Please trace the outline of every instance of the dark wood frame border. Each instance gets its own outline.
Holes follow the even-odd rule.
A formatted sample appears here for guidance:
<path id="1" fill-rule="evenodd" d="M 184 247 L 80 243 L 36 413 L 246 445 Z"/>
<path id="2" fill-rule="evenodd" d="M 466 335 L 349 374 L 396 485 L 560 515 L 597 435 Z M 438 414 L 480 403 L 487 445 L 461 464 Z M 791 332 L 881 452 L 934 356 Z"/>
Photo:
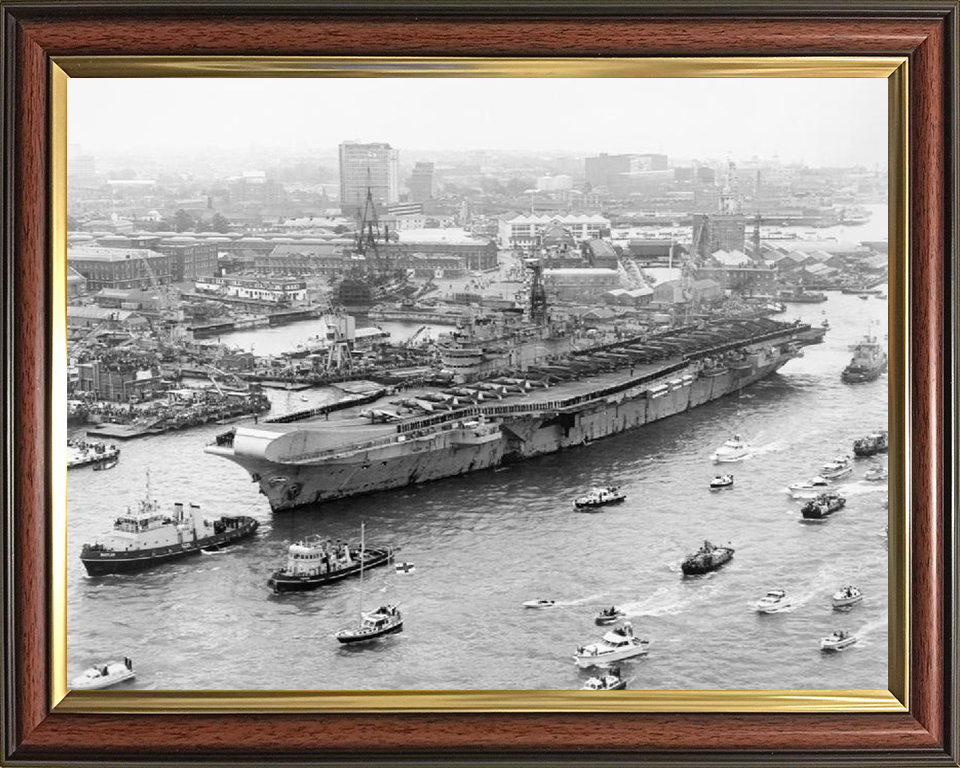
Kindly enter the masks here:
<path id="1" fill-rule="evenodd" d="M 7 765 L 194 763 L 450 764 L 719 765 L 958 765 L 956 436 L 957 252 L 957 2 L 942 0 L 813 0 L 717 2 L 596 2 L 578 7 L 560 2 L 507 5 L 488 1 L 395 4 L 381 8 L 337 2 L 143 2 L 126 5 L 105 0 L 0 0 L 2 180 L 2 286 L 3 488 L 2 761 Z M 50 357 L 48 190 L 49 57 L 120 54 L 514 56 L 900 55 L 909 57 L 911 357 L 912 485 L 910 711 L 904 714 L 722 715 L 613 714 L 175 715 L 114 716 L 49 712 L 48 524 L 49 384 L 44 362 Z"/>

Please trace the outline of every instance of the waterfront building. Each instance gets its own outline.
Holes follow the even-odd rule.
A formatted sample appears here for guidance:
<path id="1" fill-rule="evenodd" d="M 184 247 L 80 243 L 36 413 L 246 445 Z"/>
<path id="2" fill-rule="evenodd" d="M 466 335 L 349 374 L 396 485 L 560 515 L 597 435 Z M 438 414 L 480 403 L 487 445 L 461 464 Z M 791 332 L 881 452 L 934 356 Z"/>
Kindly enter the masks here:
<path id="1" fill-rule="evenodd" d="M 339 148 L 340 180 L 340 203 L 342 214 L 354 217 L 364 210 L 368 187 L 375 204 L 382 206 L 399 201 L 398 168 L 398 152 L 387 143 L 370 143 L 342 142 Z"/>
<path id="2" fill-rule="evenodd" d="M 133 365 L 128 366 L 106 365 L 101 360 L 93 360 L 76 364 L 77 375 L 74 392 L 88 393 L 98 401 L 125 402 L 136 402 L 155 398 L 163 393 L 163 380 L 159 372 Z"/>
<path id="3" fill-rule="evenodd" d="M 306 301 L 307 284 L 303 279 L 263 278 L 252 276 L 229 276 L 227 277 L 206 277 L 196 280 L 196 288 L 198 292 L 268 303 L 285 304 Z"/>
<path id="4" fill-rule="evenodd" d="M 140 327 L 146 324 L 146 320 L 140 315 L 130 310 L 108 308 L 93 306 L 68 306 L 66 320 L 68 330 L 101 330 L 128 329 Z"/>
<path id="5" fill-rule="evenodd" d="M 496 243 L 486 239 L 475 237 L 461 228 L 398 230 L 398 241 L 381 247 L 386 258 L 396 261 L 409 254 L 436 255 L 459 258 L 464 271 L 488 271 L 496 268 L 498 264 Z"/>
<path id="6" fill-rule="evenodd" d="M 356 265 L 358 260 L 345 254 L 344 244 L 313 242 L 303 243 L 280 244 L 273 246 L 269 253 L 258 253 L 253 256 L 252 266 L 255 271 L 266 274 L 275 273 L 306 275 L 340 275 L 347 269 Z"/>
<path id="7" fill-rule="evenodd" d="M 549 298 L 560 301 L 586 302 L 598 300 L 609 290 L 620 287 L 620 274 L 616 269 L 594 268 L 566 268 L 552 269 L 548 268 L 543 271 L 544 288 Z"/>
<path id="8" fill-rule="evenodd" d="M 67 248 L 67 265 L 87 279 L 87 290 L 94 292 L 104 288 L 149 288 L 155 285 L 169 284 L 174 278 L 174 257 L 148 249 L 109 247 L 83 245 Z"/>
<path id="9" fill-rule="evenodd" d="M 171 280 L 175 282 L 194 280 L 198 277 L 216 275 L 218 267 L 218 244 L 207 239 L 184 235 L 167 237 L 156 234 L 133 234 L 127 235 L 110 235 L 97 239 L 97 245 L 104 248 L 137 249 L 153 251 L 170 256 Z"/>
<path id="10" fill-rule="evenodd" d="M 703 259 L 707 259 L 714 253 L 721 250 L 728 251 L 743 251 L 745 247 L 746 235 L 746 218 L 740 213 L 718 213 L 716 214 L 697 214 L 693 216 L 692 231 L 693 252 Z"/>
<path id="11" fill-rule="evenodd" d="M 528 248 L 540 245 L 543 236 L 548 227 L 560 226 L 567 229 L 576 242 L 601 237 L 602 230 L 609 230 L 610 220 L 598 214 L 536 215 L 517 214 L 500 221 L 499 230 L 499 240 L 502 247 L 511 248 Z"/>
<path id="12" fill-rule="evenodd" d="M 84 276 L 71 267 L 67 267 L 67 276 L 66 287 L 67 295 L 66 297 L 68 302 L 83 296 L 87 293 L 87 281 Z"/>

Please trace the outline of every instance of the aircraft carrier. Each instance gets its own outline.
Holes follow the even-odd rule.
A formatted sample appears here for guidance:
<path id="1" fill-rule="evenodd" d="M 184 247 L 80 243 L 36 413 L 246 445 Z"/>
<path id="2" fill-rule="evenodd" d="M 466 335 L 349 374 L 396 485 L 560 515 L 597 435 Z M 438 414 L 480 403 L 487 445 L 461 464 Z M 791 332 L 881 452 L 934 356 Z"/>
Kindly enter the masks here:
<path id="1" fill-rule="evenodd" d="M 456 384 L 385 393 L 376 400 L 325 414 L 322 420 L 246 425 L 222 434 L 205 448 L 206 452 L 228 458 L 245 468 L 277 511 L 469 473 L 583 444 L 678 414 L 752 385 L 802 354 L 802 347 L 823 342 L 824 329 L 795 322 L 785 323 L 763 317 L 746 319 L 717 319 L 579 349 L 565 333 L 552 334 L 549 328 L 513 328 L 478 338 L 465 333 L 453 338 L 442 360 L 456 364 Z"/>

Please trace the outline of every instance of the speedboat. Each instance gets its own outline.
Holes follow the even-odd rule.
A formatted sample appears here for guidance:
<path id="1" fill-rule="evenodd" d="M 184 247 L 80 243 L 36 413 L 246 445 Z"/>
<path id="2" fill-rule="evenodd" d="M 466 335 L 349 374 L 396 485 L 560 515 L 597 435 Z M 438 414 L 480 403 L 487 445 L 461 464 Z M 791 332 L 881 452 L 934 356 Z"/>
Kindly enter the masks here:
<path id="1" fill-rule="evenodd" d="M 719 448 L 713 453 L 713 461 L 717 463 L 735 462 L 750 456 L 751 446 L 737 434 L 732 439 L 728 440 Z"/>
<path id="2" fill-rule="evenodd" d="M 106 688 L 135 677 L 132 662 L 128 657 L 121 662 L 111 661 L 94 666 L 86 670 L 72 681 L 72 688 L 78 690 L 94 690 Z"/>
<path id="3" fill-rule="evenodd" d="M 113 468 L 117 466 L 118 462 L 118 458 L 114 458 L 106 461 L 99 462 L 93 465 L 93 471 L 99 471 L 108 470 Z"/>
<path id="4" fill-rule="evenodd" d="M 844 608 L 852 606 L 862 601 L 865 598 L 862 592 L 857 586 L 846 585 L 832 595 L 832 603 L 834 608 Z"/>
<path id="5" fill-rule="evenodd" d="M 806 481 L 793 483 L 788 486 L 788 490 L 793 499 L 814 499 L 822 493 L 823 493 L 825 488 L 829 486 L 829 481 L 824 477 L 817 475 Z"/>
<path id="6" fill-rule="evenodd" d="M 837 651 L 842 650 L 857 642 L 857 637 L 851 633 L 844 631 L 836 631 L 830 636 L 821 638 L 821 650 L 828 651 Z"/>
<path id="7" fill-rule="evenodd" d="M 649 641 L 635 637 L 631 625 L 628 621 L 621 626 L 606 633 L 600 641 L 584 646 L 579 646 L 573 658 L 576 664 L 581 668 L 586 668 L 648 654 Z"/>
<path id="8" fill-rule="evenodd" d="M 400 632 L 403 628 L 403 621 L 399 608 L 395 605 L 385 605 L 370 613 L 363 615 L 358 626 L 339 630 L 335 636 L 338 641 L 343 644 L 367 641 L 389 634 Z"/>
<path id="9" fill-rule="evenodd" d="M 619 503 L 625 500 L 625 494 L 619 490 L 618 486 L 611 487 L 593 487 L 588 495 L 576 498 L 573 504 L 576 510 L 583 510 L 590 511 L 606 505 Z"/>
<path id="10" fill-rule="evenodd" d="M 791 604 L 783 590 L 771 590 L 755 604 L 757 613 L 776 613 L 791 607 Z"/>
<path id="11" fill-rule="evenodd" d="M 595 691 L 614 690 L 622 690 L 626 688 L 627 681 L 621 677 L 618 670 L 612 670 L 607 674 L 589 678 L 580 689 L 583 690 L 591 690 Z"/>
<path id="12" fill-rule="evenodd" d="M 853 471 L 853 464 L 852 459 L 848 456 L 837 457 L 823 466 L 820 472 L 820 476 L 829 479 L 835 479 L 850 473 Z"/>
<path id="13" fill-rule="evenodd" d="M 543 599 L 528 600 L 522 604 L 524 608 L 541 609 L 553 607 L 556 602 L 555 600 Z"/>
<path id="14" fill-rule="evenodd" d="M 614 606 L 610 606 L 612 607 L 603 609 L 595 616 L 595 624 L 602 626 L 615 623 L 626 615 L 623 611 Z"/>
<path id="15" fill-rule="evenodd" d="M 711 490 L 719 490 L 733 487 L 734 481 L 734 476 L 730 474 L 717 476 L 711 481 L 709 486 Z"/>
<path id="16" fill-rule="evenodd" d="M 864 478 L 866 481 L 875 482 L 881 482 L 887 480 L 888 476 L 888 470 L 884 467 L 880 465 L 874 465 L 866 471 Z"/>

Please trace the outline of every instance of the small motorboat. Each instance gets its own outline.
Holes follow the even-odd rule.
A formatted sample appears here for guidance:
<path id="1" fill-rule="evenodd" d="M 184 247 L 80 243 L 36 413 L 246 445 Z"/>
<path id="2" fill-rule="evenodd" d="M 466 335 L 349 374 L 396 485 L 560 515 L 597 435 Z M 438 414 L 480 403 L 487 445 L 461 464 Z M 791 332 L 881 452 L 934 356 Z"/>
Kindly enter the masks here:
<path id="1" fill-rule="evenodd" d="M 390 634 L 402 631 L 403 627 L 403 620 L 399 608 L 395 605 L 385 605 L 370 613 L 363 615 L 358 626 L 339 630 L 335 636 L 338 641 L 343 644 L 361 642 L 375 639 Z"/>
<path id="2" fill-rule="evenodd" d="M 842 650 L 857 642 L 857 637 L 851 633 L 844 631 L 836 631 L 830 636 L 821 638 L 821 650 L 828 651 L 837 651 Z"/>
<path id="3" fill-rule="evenodd" d="M 712 458 L 715 463 L 722 463 L 738 461 L 748 457 L 751 451 L 751 447 L 738 433 L 731 440 L 727 440 L 722 446 L 715 451 Z"/>
<path id="4" fill-rule="evenodd" d="M 625 617 L 627 615 L 615 606 L 610 606 L 612 607 L 602 609 L 595 617 L 595 624 L 602 626 L 615 623 L 620 619 Z"/>
<path id="5" fill-rule="evenodd" d="M 581 668 L 586 668 L 648 654 L 649 641 L 634 636 L 631 623 L 627 622 L 621 626 L 606 633 L 600 641 L 584 646 L 579 646 L 573 658 L 576 664 Z"/>
<path id="6" fill-rule="evenodd" d="M 410 562 L 400 562 L 395 564 L 395 572 L 399 574 L 410 574 L 415 572 L 416 568 L 414 564 Z"/>
<path id="7" fill-rule="evenodd" d="M 118 462 L 117 457 L 112 459 L 108 460 L 94 464 L 93 469 L 95 471 L 99 471 L 108 470 L 113 468 L 117 466 Z"/>
<path id="8" fill-rule="evenodd" d="M 862 300 L 868 300 L 870 297 L 870 295 L 866 293 L 861 293 L 863 294 L 858 294 L 858 298 Z"/>
<path id="9" fill-rule="evenodd" d="M 619 486 L 613 486 L 611 487 L 596 487 L 592 488 L 589 494 L 575 499 L 573 505 L 575 510 L 586 511 L 592 511 L 606 505 L 619 503 L 625 500 L 625 494 L 619 490 Z"/>
<path id="10" fill-rule="evenodd" d="M 132 661 L 127 657 L 121 662 L 111 661 L 94 666 L 86 670 L 72 681 L 72 688 L 76 690 L 94 690 L 106 688 L 135 677 Z"/>
<path id="11" fill-rule="evenodd" d="M 864 598 L 862 591 L 856 586 L 848 585 L 843 587 L 832 595 L 832 601 L 833 608 L 840 609 L 849 607 L 861 602 Z"/>
<path id="12" fill-rule="evenodd" d="M 828 480 L 821 476 L 817 475 L 806 481 L 793 483 L 788 486 L 788 491 L 793 499 L 814 499 L 821 494 L 830 484 Z"/>
<path id="13" fill-rule="evenodd" d="M 839 478 L 853 471 L 853 463 L 851 457 L 846 456 L 837 457 L 823 466 L 819 474 L 822 478 L 831 479 Z"/>
<path id="14" fill-rule="evenodd" d="M 786 596 L 785 590 L 770 590 L 757 602 L 755 607 L 757 612 L 766 614 L 777 613 L 791 607 L 792 605 Z"/>
<path id="15" fill-rule="evenodd" d="M 595 676 L 588 679 L 581 688 L 580 690 L 591 690 L 595 691 L 616 690 L 625 690 L 628 681 L 621 677 L 619 669 L 613 669 L 607 674 Z"/>
<path id="16" fill-rule="evenodd" d="M 838 494 L 834 493 L 823 494 L 808 502 L 801 508 L 801 514 L 804 519 L 821 519 L 831 515 L 845 506 L 846 499 Z"/>
<path id="17" fill-rule="evenodd" d="M 711 479 L 709 486 L 711 490 L 720 490 L 733 487 L 734 483 L 734 476 L 730 474 L 716 476 L 712 481 Z"/>
<path id="18" fill-rule="evenodd" d="M 888 470 L 884 467 L 880 465 L 874 465 L 865 472 L 864 480 L 871 482 L 881 482 L 888 479 Z"/>
<path id="19" fill-rule="evenodd" d="M 542 599 L 528 600 L 521 605 L 525 608 L 538 609 L 552 608 L 556 604 L 556 600 Z"/>

